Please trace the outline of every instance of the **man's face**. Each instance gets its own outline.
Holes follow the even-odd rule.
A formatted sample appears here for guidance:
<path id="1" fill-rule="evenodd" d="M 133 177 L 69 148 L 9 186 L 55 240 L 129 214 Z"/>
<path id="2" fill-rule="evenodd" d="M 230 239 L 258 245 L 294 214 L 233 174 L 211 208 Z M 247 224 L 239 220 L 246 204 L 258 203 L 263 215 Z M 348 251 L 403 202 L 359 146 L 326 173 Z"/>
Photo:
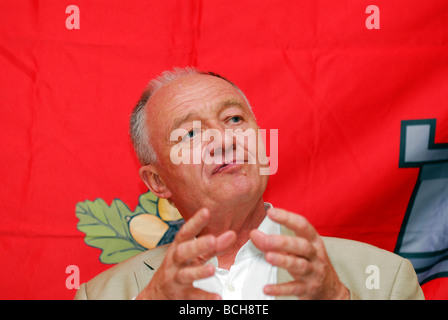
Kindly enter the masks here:
<path id="1" fill-rule="evenodd" d="M 186 219 L 200 208 L 220 209 L 260 199 L 266 187 L 268 175 L 260 175 L 260 163 L 248 160 L 258 159 L 256 146 L 249 145 L 248 139 L 238 140 L 227 134 L 226 130 L 245 132 L 251 131 L 256 135 L 258 128 L 256 121 L 244 98 L 235 87 L 226 81 L 217 77 L 208 75 L 190 75 L 177 80 L 159 89 L 148 102 L 146 111 L 151 141 L 158 158 L 154 167 L 159 177 L 170 191 L 171 199 Z M 174 164 L 172 160 L 172 148 L 189 149 L 193 159 L 193 153 L 199 151 L 202 157 L 201 162 L 193 161 L 186 163 Z M 171 134 L 176 128 L 188 133 L 183 139 L 172 141 Z M 221 133 L 211 138 L 203 137 L 206 132 Z M 235 154 L 242 155 L 236 162 Z M 204 161 L 207 156 L 215 161 Z"/>

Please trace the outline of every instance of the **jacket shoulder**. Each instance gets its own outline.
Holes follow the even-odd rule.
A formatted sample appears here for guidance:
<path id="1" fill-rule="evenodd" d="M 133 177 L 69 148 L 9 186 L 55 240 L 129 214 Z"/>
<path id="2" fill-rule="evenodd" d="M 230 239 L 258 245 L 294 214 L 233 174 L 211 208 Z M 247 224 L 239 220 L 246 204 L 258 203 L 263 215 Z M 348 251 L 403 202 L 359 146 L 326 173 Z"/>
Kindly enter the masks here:
<path id="1" fill-rule="evenodd" d="M 327 237 L 322 237 L 329 257 L 341 281 L 352 292 L 352 298 L 371 299 L 424 299 L 423 293 L 419 285 L 415 271 L 410 261 L 386 250 L 364 243 L 356 241 L 344 239 Z"/>

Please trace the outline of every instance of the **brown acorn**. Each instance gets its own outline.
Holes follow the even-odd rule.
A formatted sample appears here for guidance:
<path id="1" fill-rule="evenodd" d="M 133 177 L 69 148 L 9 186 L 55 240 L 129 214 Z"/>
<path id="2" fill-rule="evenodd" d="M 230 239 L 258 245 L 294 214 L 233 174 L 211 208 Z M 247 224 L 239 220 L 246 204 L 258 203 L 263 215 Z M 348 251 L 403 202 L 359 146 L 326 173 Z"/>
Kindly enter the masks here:
<path id="1" fill-rule="evenodd" d="M 133 216 L 129 222 L 129 229 L 132 236 L 135 241 L 142 246 L 148 249 L 156 247 L 158 243 L 165 233 L 169 228 L 169 225 L 156 216 L 146 213 Z"/>

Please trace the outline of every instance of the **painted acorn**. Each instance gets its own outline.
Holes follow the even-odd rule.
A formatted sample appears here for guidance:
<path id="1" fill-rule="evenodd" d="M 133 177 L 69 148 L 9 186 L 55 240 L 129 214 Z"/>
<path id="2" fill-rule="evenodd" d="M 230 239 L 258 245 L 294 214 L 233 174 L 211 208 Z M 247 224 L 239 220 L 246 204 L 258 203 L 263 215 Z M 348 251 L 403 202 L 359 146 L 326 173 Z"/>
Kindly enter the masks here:
<path id="1" fill-rule="evenodd" d="M 158 205 L 158 211 L 161 218 L 165 221 L 176 221 L 180 219 L 182 219 L 182 217 L 179 212 L 174 206 L 170 204 L 168 200 L 159 198 Z"/>
<path id="2" fill-rule="evenodd" d="M 169 229 L 169 225 L 156 216 L 154 215 L 144 213 L 135 216 L 130 220 L 129 224 L 129 228 L 131 235 L 136 242 L 145 248 L 150 249 L 156 247 L 160 240 L 168 229 Z"/>
<path id="3" fill-rule="evenodd" d="M 170 204 L 166 199 L 158 199 L 158 210 L 159 216 L 145 213 L 134 216 L 129 222 L 129 228 L 131 235 L 136 242 L 145 248 L 150 249 L 162 244 L 171 242 L 175 234 L 181 226 L 183 221 L 181 216 L 177 209 Z"/>

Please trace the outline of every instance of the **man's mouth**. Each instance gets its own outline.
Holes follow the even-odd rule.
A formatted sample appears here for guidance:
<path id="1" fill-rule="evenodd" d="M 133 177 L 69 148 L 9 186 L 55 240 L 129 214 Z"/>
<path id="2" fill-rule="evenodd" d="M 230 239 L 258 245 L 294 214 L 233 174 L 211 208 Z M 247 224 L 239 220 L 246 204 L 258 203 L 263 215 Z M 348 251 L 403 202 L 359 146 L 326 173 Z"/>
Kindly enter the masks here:
<path id="1" fill-rule="evenodd" d="M 236 162 L 225 163 L 221 165 L 216 166 L 214 170 L 213 171 L 212 175 L 222 172 L 236 166 L 237 165 L 242 164 L 235 161 Z"/>

